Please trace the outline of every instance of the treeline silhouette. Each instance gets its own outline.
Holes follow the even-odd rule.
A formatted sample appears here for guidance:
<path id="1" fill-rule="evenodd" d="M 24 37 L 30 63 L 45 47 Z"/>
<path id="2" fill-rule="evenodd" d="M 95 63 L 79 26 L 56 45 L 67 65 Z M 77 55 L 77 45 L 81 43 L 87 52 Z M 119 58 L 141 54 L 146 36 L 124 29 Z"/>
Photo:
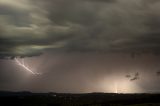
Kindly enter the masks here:
<path id="1" fill-rule="evenodd" d="M 41 106 L 133 106 L 131 105 L 137 106 L 134 104 L 144 104 L 144 106 L 149 106 L 150 103 L 153 106 L 160 106 L 160 94 L 123 94 L 105 93 L 96 93 L 78 94 L 60 93 L 40 93 L 22 92 L 0 92 L 0 106 Z"/>

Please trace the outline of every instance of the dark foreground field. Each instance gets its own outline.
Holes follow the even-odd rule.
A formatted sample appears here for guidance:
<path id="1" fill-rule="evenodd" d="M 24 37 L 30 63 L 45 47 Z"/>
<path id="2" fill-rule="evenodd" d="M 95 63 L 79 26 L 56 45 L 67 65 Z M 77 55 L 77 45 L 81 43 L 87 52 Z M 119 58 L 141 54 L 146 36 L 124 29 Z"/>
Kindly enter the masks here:
<path id="1" fill-rule="evenodd" d="M 79 94 L 73 94 L 55 93 L 39 93 L 21 92 L 0 92 L 0 106 L 160 106 L 160 94 L 122 94 L 104 93 L 97 93 Z"/>

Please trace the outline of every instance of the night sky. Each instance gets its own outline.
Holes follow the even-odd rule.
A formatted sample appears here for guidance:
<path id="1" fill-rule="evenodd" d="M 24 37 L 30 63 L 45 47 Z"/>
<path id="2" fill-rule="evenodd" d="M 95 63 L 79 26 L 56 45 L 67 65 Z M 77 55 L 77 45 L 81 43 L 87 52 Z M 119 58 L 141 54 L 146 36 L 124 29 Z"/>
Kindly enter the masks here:
<path id="1" fill-rule="evenodd" d="M 131 93 L 155 93 L 160 92 L 160 25 L 160 0 L 0 0 L 0 90 L 11 91 L 21 91 L 44 92 L 60 92 L 75 93 L 98 92 Z"/>

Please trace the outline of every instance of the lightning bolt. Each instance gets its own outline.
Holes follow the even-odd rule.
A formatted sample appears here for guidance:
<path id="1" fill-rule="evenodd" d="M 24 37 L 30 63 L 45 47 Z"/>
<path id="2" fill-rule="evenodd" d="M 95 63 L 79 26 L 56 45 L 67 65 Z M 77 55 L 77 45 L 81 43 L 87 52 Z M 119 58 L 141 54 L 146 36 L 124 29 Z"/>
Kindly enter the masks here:
<path id="1" fill-rule="evenodd" d="M 39 73 L 35 72 L 30 69 L 29 67 L 24 64 L 24 59 L 21 60 L 23 61 L 19 61 L 16 57 L 15 60 L 16 63 L 27 71 L 30 72 L 30 73 L 36 75 L 41 73 Z"/>
<path id="2" fill-rule="evenodd" d="M 118 93 L 118 89 L 117 82 L 114 83 L 115 93 Z"/>

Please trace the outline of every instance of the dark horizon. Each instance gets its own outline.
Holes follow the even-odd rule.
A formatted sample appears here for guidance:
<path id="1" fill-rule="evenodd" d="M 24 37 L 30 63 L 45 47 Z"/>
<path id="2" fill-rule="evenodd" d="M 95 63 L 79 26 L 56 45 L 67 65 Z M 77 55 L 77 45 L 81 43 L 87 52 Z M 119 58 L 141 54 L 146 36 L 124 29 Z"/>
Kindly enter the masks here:
<path id="1" fill-rule="evenodd" d="M 35 106 L 35 105 L 42 106 L 67 106 L 65 105 L 73 106 L 71 105 L 78 106 L 119 106 L 135 106 L 139 105 L 144 106 L 148 105 L 157 106 L 160 104 L 159 98 L 160 96 L 160 94 L 124 94 L 106 93 L 94 93 L 80 94 L 76 94 L 58 93 L 36 93 L 22 92 L 14 93 L 0 92 L 0 99 L 1 105 L 16 105 Z"/>

